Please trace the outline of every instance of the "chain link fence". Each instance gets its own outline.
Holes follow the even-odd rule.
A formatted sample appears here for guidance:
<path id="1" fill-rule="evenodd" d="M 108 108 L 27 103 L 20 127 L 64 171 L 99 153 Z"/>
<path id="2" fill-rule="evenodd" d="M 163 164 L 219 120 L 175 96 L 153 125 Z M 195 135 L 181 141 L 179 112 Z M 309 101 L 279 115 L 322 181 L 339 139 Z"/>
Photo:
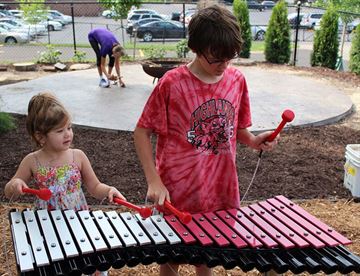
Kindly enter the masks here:
<path id="1" fill-rule="evenodd" d="M 174 38 L 165 38 L 169 34 L 164 30 L 157 38 L 153 37 L 151 42 L 146 42 L 144 33 L 138 38 L 134 32 L 130 33 L 127 29 L 129 23 L 126 18 L 118 20 L 112 18 L 113 11 L 104 9 L 98 2 L 48 2 L 44 3 L 52 12 L 44 23 L 46 30 L 42 32 L 35 32 L 24 43 L 5 43 L 4 37 L 0 43 L 4 43 L 0 50 L 0 63 L 8 63 L 34 61 L 42 51 L 46 51 L 46 46 L 52 44 L 62 52 L 61 61 L 68 61 L 73 58 L 75 51 L 84 52 L 88 60 L 95 57 L 88 42 L 87 35 L 92 29 L 100 27 L 106 28 L 115 34 L 121 44 L 125 47 L 130 58 L 141 58 L 144 54 L 143 49 L 153 45 L 162 45 L 168 49 L 173 48 L 184 36 L 186 26 L 197 7 L 197 2 L 172 3 L 165 0 L 161 3 L 143 2 L 140 8 L 154 10 L 165 19 L 176 20 L 183 25 L 183 33 Z M 298 56 L 298 65 L 308 66 L 310 57 L 315 30 L 319 27 L 321 16 L 326 10 L 303 5 L 299 6 L 289 4 L 288 11 L 293 43 L 298 37 L 296 42 L 299 47 L 294 47 L 299 51 L 308 51 Z M 271 9 L 260 10 L 249 9 L 252 28 L 252 35 L 254 40 L 263 41 L 271 14 Z M 21 19 L 21 12 L 16 12 L 20 8 L 16 2 L 0 2 L 0 31 L 2 27 L 2 21 L 7 17 L 6 13 L 11 12 Z M 352 38 L 354 33 L 351 26 L 345 33 L 345 51 L 349 52 Z M 251 58 L 256 60 L 263 61 L 264 57 L 262 50 L 252 52 Z M 360 15 L 353 13 L 354 25 L 360 21 Z M 67 16 L 67 21 L 62 20 L 60 15 L 56 14 L 57 11 Z M 175 50 L 170 50 L 167 55 L 176 57 Z M 232 3 L 224 2 L 227 8 L 232 11 Z M 296 25 L 296 21 L 298 9 L 301 21 Z M 29 6 L 38 2 L 27 2 Z M 339 30 L 339 41 L 342 36 Z M 58 28 L 52 25 L 57 23 Z"/>

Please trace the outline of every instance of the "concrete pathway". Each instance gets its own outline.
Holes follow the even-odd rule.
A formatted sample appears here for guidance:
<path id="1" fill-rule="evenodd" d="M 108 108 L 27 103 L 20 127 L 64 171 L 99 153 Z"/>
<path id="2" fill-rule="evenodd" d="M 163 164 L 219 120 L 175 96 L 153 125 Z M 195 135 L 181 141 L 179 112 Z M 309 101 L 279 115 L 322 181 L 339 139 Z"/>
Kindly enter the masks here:
<path id="1" fill-rule="evenodd" d="M 4 112 L 26 114 L 29 100 L 35 94 L 46 91 L 54 93 L 72 113 L 74 124 L 107 129 L 132 131 L 154 86 L 152 77 L 143 72 L 141 65 L 135 64 L 128 65 L 124 64 L 121 69 L 127 88 L 121 88 L 114 86 L 107 88 L 99 88 L 96 69 L 59 73 L 46 76 L 41 78 L 0 87 L 0 110 Z M 334 122 L 342 118 L 351 112 L 352 104 L 350 98 L 337 88 L 314 78 L 297 75 L 293 72 L 286 72 L 276 69 L 270 69 L 253 66 L 239 67 L 246 77 L 250 93 L 253 122 L 252 131 L 257 131 L 275 128 L 281 120 L 281 115 L 284 109 L 292 109 L 296 116 L 291 125 L 320 125 Z"/>

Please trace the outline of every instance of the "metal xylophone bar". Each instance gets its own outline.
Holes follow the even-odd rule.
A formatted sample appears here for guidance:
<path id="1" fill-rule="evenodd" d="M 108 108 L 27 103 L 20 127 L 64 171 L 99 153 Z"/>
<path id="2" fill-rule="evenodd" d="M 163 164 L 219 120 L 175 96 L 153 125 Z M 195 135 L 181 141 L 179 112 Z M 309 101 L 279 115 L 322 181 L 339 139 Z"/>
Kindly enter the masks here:
<path id="1" fill-rule="evenodd" d="M 273 269 L 278 273 L 283 273 L 289 270 L 297 274 L 303 272 L 316 273 L 320 271 L 330 274 L 338 271 L 344 274 L 354 271 L 360 274 L 360 259 L 342 246 L 351 243 L 348 239 L 329 227 L 283 196 L 277 197 L 241 208 L 193 215 L 192 221 L 184 226 L 174 215 L 164 217 L 157 215 L 144 219 L 138 214 L 96 211 L 25 210 L 21 212 L 13 209 L 9 214 L 14 247 L 19 274 L 24 275 L 72 275 L 91 274 L 97 270 L 103 271 L 111 268 L 119 269 L 126 265 L 132 268 L 140 263 L 147 265 L 155 262 L 162 264 L 170 261 L 178 263 L 205 264 L 210 268 L 221 264 L 226 270 L 238 266 L 245 272 L 255 268 L 261 272 L 266 272 Z"/>

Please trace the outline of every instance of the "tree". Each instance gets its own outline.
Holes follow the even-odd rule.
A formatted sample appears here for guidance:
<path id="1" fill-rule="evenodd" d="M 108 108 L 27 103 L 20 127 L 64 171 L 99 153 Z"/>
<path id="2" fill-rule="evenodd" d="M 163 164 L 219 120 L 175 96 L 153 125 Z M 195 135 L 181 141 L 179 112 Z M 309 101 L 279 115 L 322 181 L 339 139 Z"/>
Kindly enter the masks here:
<path id="1" fill-rule="evenodd" d="M 141 0 L 114 0 L 110 1 L 106 0 L 99 0 L 100 4 L 106 9 L 110 9 L 113 13 L 114 14 L 112 18 L 116 21 L 120 19 L 122 32 L 123 41 L 123 45 L 125 44 L 124 37 L 125 35 L 124 30 L 123 19 L 126 18 L 129 12 L 133 6 L 139 8 L 141 3 Z"/>
<path id="2" fill-rule="evenodd" d="M 351 47 L 350 58 L 350 70 L 358 75 L 360 75 L 360 23 L 355 30 L 355 35 L 354 35 Z"/>
<path id="3" fill-rule="evenodd" d="M 33 25 L 35 25 L 35 29 L 36 27 L 35 23 L 36 24 L 47 19 L 47 10 L 44 3 L 44 0 L 40 0 L 35 2 L 31 0 L 18 0 L 20 10 L 23 11 L 23 18 L 26 23 Z M 29 27 L 29 31 L 30 33 L 30 29 Z"/>
<path id="4" fill-rule="evenodd" d="M 266 33 L 265 38 L 265 58 L 268 62 L 281 64 L 288 63 L 290 59 L 291 52 L 290 47 L 290 27 L 289 23 L 287 19 L 287 7 L 284 0 L 282 0 L 277 3 L 273 9 L 272 13 Z"/>
<path id="5" fill-rule="evenodd" d="M 328 8 L 330 5 L 338 12 L 342 22 L 343 22 L 342 30 L 341 43 L 340 53 L 339 56 L 342 57 L 343 55 L 343 48 L 345 40 L 347 25 L 349 23 L 353 20 L 355 15 L 360 13 L 360 1 L 358 0 L 316 0 L 315 5 L 319 7 Z"/>
<path id="6" fill-rule="evenodd" d="M 339 45 L 338 38 L 338 16 L 333 7 L 329 7 L 325 13 L 322 17 L 320 24 L 320 30 L 315 31 L 313 50 L 311 57 L 311 66 L 321 66 L 326 67 L 331 69 L 335 69 L 337 60 L 338 49 Z"/>
<path id="7" fill-rule="evenodd" d="M 249 11 L 247 5 L 247 3 L 243 0 L 234 0 L 233 5 L 233 11 L 239 22 L 241 33 L 241 37 L 243 41 L 242 49 L 240 55 L 240 57 L 245 58 L 249 58 L 250 56 L 251 42 L 252 38 L 251 33 L 251 27 L 249 17 Z"/>

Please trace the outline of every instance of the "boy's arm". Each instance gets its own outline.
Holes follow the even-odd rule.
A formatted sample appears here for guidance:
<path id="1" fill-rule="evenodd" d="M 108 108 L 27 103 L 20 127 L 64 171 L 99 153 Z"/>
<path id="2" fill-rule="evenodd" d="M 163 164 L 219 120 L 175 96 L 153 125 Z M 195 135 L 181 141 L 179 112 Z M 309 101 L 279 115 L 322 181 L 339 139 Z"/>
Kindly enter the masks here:
<path id="1" fill-rule="evenodd" d="M 268 151 L 273 149 L 276 144 L 277 144 L 279 139 L 279 135 L 271 142 L 266 141 L 266 138 L 271 135 L 272 131 L 268 131 L 261 133 L 257 135 L 252 134 L 249 130 L 245 128 L 246 129 L 239 129 L 237 132 L 237 141 L 257 150 L 261 150 Z"/>
<path id="2" fill-rule="evenodd" d="M 144 171 L 144 172 L 148 186 L 147 197 L 152 200 L 153 200 L 155 204 L 162 205 L 164 204 L 164 200 L 166 199 L 170 201 L 169 193 L 162 181 L 156 169 L 155 162 L 153 157 L 151 141 L 150 136 L 151 138 L 152 130 L 148 129 L 137 127 L 134 132 L 134 138 L 136 150 Z"/>
<path id="3" fill-rule="evenodd" d="M 114 187 L 100 182 L 95 173 L 88 158 L 82 150 L 76 150 L 76 160 L 80 160 L 80 169 L 84 184 L 91 195 L 100 200 L 105 199 L 103 198 L 108 198 L 109 202 L 113 202 L 113 197 L 118 197 L 125 200 L 125 197 Z"/>
<path id="4" fill-rule="evenodd" d="M 29 182 L 32 174 L 31 168 L 32 164 L 32 154 L 29 154 L 22 160 L 15 174 L 11 180 L 6 184 L 4 191 L 5 196 L 9 199 L 16 200 L 19 196 L 23 194 L 22 189 L 28 187 L 27 183 Z"/>

